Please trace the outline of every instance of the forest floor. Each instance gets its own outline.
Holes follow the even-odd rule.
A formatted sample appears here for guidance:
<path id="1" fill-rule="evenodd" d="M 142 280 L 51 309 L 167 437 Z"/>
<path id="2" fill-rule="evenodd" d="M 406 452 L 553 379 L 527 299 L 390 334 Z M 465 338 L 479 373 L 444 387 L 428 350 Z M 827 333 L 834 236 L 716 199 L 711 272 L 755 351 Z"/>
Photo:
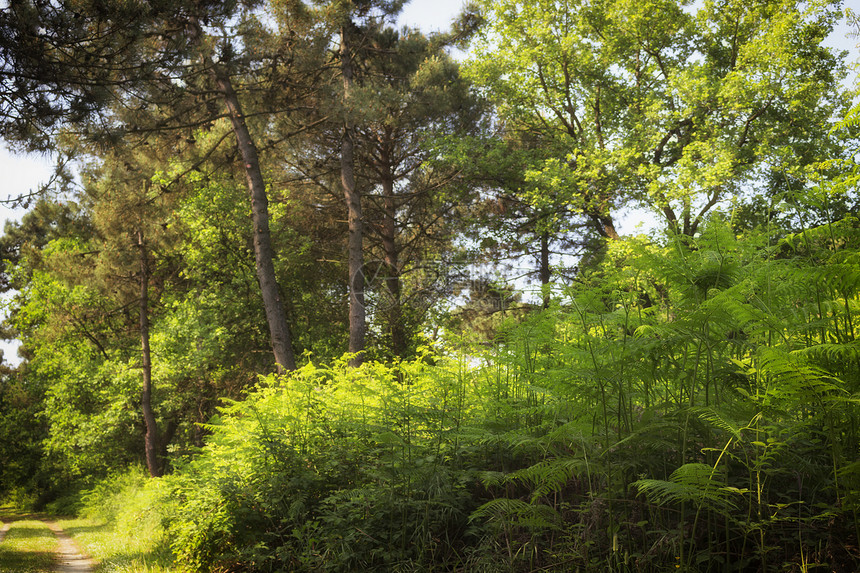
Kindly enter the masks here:
<path id="1" fill-rule="evenodd" d="M 0 573 L 92 573 L 95 565 L 95 561 L 83 554 L 75 543 L 55 521 L 43 515 L 13 513 L 4 508 L 0 515 Z"/>

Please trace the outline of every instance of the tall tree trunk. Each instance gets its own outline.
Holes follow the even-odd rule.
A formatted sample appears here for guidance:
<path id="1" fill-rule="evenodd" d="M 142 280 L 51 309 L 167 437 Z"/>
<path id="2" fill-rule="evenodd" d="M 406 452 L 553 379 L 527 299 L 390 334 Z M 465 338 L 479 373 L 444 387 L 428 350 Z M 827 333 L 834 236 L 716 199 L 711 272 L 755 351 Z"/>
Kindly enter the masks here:
<path id="1" fill-rule="evenodd" d="M 355 368 L 363 362 L 361 354 L 365 348 L 366 314 L 364 293 L 365 281 L 363 266 L 363 227 L 361 197 L 356 189 L 354 173 L 354 151 L 353 128 L 350 116 L 350 95 L 353 79 L 353 71 L 348 34 L 348 25 L 344 25 L 341 30 L 340 60 L 344 93 L 344 121 L 341 145 L 341 178 L 348 217 L 348 263 L 349 285 L 349 352 L 353 354 L 349 364 Z"/>
<path id="2" fill-rule="evenodd" d="M 610 214 L 597 211 L 586 211 L 585 213 L 591 220 L 594 225 L 595 230 L 603 237 L 613 240 L 619 239 L 620 237 L 617 231 L 612 217 Z"/>
<path id="3" fill-rule="evenodd" d="M 142 356 L 143 383 L 141 397 L 141 405 L 146 430 L 145 439 L 145 456 L 148 470 L 151 477 L 160 477 L 162 473 L 162 466 L 158 457 L 159 441 L 157 422 L 152 407 L 152 370 L 149 331 L 148 304 L 149 270 L 148 255 L 144 239 L 143 232 L 138 230 L 138 245 L 140 253 L 140 267 L 139 326 L 141 342 Z"/>
<path id="4" fill-rule="evenodd" d="M 386 275 L 386 289 L 388 293 L 390 306 L 387 313 L 388 326 L 392 347 L 392 352 L 395 356 L 403 358 L 406 352 L 407 343 L 403 319 L 401 293 L 402 289 L 399 264 L 399 252 L 396 242 L 396 198 L 394 192 L 394 181 L 389 168 L 386 174 L 382 179 L 384 214 L 382 229 L 382 243 L 387 270 Z M 385 153 L 381 159 L 386 160 Z"/>
<path id="5" fill-rule="evenodd" d="M 549 308 L 550 304 L 550 285 L 551 271 L 549 261 L 549 232 L 543 231 L 540 237 L 540 266 L 539 273 L 542 290 L 542 308 Z"/>
<path id="6" fill-rule="evenodd" d="M 213 72 L 218 89 L 226 105 L 242 159 L 251 201 L 253 228 L 253 238 L 257 276 L 260 287 L 274 355 L 279 372 L 297 369 L 292 346 L 291 335 L 274 268 L 274 252 L 271 242 L 269 223 L 268 198 L 256 147 L 251 137 L 237 97 L 228 74 L 221 66 L 213 66 Z"/>

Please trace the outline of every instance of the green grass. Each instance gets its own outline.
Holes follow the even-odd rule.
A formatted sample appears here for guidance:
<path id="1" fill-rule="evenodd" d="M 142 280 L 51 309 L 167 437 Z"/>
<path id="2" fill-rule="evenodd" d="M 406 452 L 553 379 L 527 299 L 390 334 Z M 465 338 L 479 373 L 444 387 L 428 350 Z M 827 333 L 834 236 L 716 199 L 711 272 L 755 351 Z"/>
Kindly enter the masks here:
<path id="1" fill-rule="evenodd" d="M 163 530 L 151 519 L 138 519 L 120 526 L 116 521 L 65 518 L 55 521 L 75 542 L 81 551 L 98 561 L 94 571 L 98 573 L 171 573 L 177 570 L 169 568 L 173 558 L 164 543 Z M 13 524 L 0 545 L 0 573 L 52 573 L 55 562 L 54 553 L 58 544 L 56 538 L 47 526 L 34 515 L 16 513 L 8 506 L 0 507 L 0 525 L 11 520 Z"/>
<path id="2" fill-rule="evenodd" d="M 54 553 L 58 544 L 57 540 L 46 524 L 37 520 L 21 519 L 13 522 L 3 541 L 0 545 L 0 573 L 48 573 L 52 571 L 54 563 Z"/>
<path id="3" fill-rule="evenodd" d="M 88 519 L 66 519 L 57 522 L 75 541 L 81 550 L 99 562 L 95 570 L 99 573 L 169 573 L 176 570 L 170 568 L 171 555 L 162 542 L 163 536 L 162 531 L 147 527 L 144 522 L 139 530 L 133 532 L 102 520 Z"/>

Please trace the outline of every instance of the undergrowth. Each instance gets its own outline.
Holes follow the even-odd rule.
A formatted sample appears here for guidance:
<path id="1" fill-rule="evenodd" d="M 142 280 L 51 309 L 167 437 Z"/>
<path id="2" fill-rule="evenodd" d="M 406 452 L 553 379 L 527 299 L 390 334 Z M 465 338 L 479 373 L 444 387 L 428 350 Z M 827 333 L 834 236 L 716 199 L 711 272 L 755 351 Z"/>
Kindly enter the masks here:
<path id="1" fill-rule="evenodd" d="M 98 561 L 97 573 L 167 573 L 173 570 L 173 555 L 169 548 L 163 526 L 163 517 L 168 504 L 159 480 L 148 480 L 140 469 L 132 469 L 99 482 L 95 487 L 81 494 L 80 509 L 80 518 L 59 520 L 58 524 L 69 534 L 84 552 Z"/>
<path id="2" fill-rule="evenodd" d="M 210 426 L 208 444 L 167 480 L 176 504 L 167 529 L 180 564 L 198 571 L 577 571 L 805 571 L 817 567 L 853 572 L 860 561 L 857 531 L 858 480 L 858 361 L 855 314 L 860 276 L 857 220 L 847 220 L 776 241 L 741 240 L 718 219 L 698 239 L 675 239 L 664 246 L 633 240 L 618 243 L 557 305 L 501 330 L 495 344 L 393 365 L 369 363 L 359 369 L 309 364 L 292 376 L 267 379 L 243 401 L 227 403 Z"/>
<path id="3" fill-rule="evenodd" d="M 697 239 L 677 238 L 662 245 L 635 239 L 617 243 L 556 305 L 502 328 L 493 345 L 463 346 L 445 356 L 429 352 L 410 362 L 318 365 L 308 363 L 295 374 L 267 377 L 241 401 L 227 401 L 207 427 L 207 445 L 181 462 L 169 477 L 148 481 L 139 474 L 120 476 L 92 490 L 83 500 L 91 519 L 100 521 L 67 524 L 91 553 L 122 540 L 147 538 L 153 544 L 128 550 L 129 557 L 166 567 L 173 553 L 178 569 L 194 571 L 697 571 L 719 573 L 754 571 L 856 571 L 860 563 L 857 509 L 860 502 L 860 355 L 856 338 L 860 256 L 858 221 L 852 218 L 778 239 L 740 237 L 717 219 Z"/>

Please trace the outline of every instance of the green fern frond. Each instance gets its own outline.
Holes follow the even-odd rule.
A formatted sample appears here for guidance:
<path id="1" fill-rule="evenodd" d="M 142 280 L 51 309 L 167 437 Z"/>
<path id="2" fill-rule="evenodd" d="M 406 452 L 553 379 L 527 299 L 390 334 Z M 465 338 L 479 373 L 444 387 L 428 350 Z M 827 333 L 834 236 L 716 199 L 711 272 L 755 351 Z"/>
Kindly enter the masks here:
<path id="1" fill-rule="evenodd" d="M 831 130 L 831 133 L 841 130 L 849 129 L 860 124 L 860 105 L 854 105 L 846 114 L 842 121 L 836 123 Z"/>
<path id="2" fill-rule="evenodd" d="M 493 471 L 482 471 L 478 473 L 478 477 L 483 485 L 486 487 L 500 487 L 505 483 L 507 476 L 503 472 Z"/>
<path id="3" fill-rule="evenodd" d="M 707 464 L 697 463 L 690 463 L 682 465 L 671 474 L 670 478 L 673 482 L 681 484 L 693 485 L 699 487 L 706 487 L 714 483 L 712 479 L 713 468 Z"/>
<path id="4" fill-rule="evenodd" d="M 622 446 L 631 446 L 640 451 L 666 451 L 676 446 L 673 441 L 664 437 L 677 433 L 677 424 L 674 420 L 664 419 L 657 419 L 635 430 L 629 435 L 613 444 L 612 447 L 605 450 L 602 455 L 615 450 Z"/>
<path id="5" fill-rule="evenodd" d="M 739 491 L 716 479 L 713 468 L 709 465 L 697 463 L 689 463 L 680 467 L 673 472 L 669 480 L 642 479 L 631 484 L 638 488 L 639 492 L 647 496 L 651 501 L 660 505 L 671 503 L 692 502 L 716 509 L 737 508 L 736 504 L 729 496 Z"/>
<path id="6" fill-rule="evenodd" d="M 825 370 L 804 360 L 803 354 L 798 352 L 789 353 L 776 348 L 764 348 L 759 350 L 759 374 L 774 381 L 767 390 L 767 395 L 774 400 L 789 401 L 823 399 L 839 394 L 843 392 L 837 380 Z"/>
<path id="7" fill-rule="evenodd" d="M 860 355 L 860 340 L 856 340 L 845 343 L 825 343 L 815 345 L 795 351 L 796 356 L 811 358 L 815 360 L 826 360 L 832 362 L 837 362 L 848 363 L 856 361 Z"/>
<path id="8" fill-rule="evenodd" d="M 842 467 L 838 469 L 837 473 L 840 479 L 851 479 L 860 480 L 860 460 L 857 460 Z"/>
<path id="9" fill-rule="evenodd" d="M 696 487 L 689 485 L 676 483 L 671 481 L 651 479 L 641 479 L 634 482 L 632 485 L 638 488 L 639 492 L 647 496 L 649 500 L 660 505 L 667 503 L 676 503 L 698 499 L 698 491 Z"/>
<path id="10" fill-rule="evenodd" d="M 587 461 L 580 458 L 566 457 L 545 460 L 531 466 L 512 473 L 507 476 L 506 481 L 523 483 L 532 487 L 532 501 L 560 490 L 577 474 L 587 471 Z"/>
<path id="11" fill-rule="evenodd" d="M 493 521 L 507 522 L 527 529 L 536 530 L 546 529 L 557 530 L 561 529 L 562 519 L 559 513 L 551 507 L 541 504 L 532 504 L 516 499 L 501 498 L 487 502 L 476 509 L 469 517 L 470 522 L 481 519 L 487 519 Z"/>
<path id="12" fill-rule="evenodd" d="M 545 437 L 545 441 L 548 445 L 557 444 L 563 444 L 568 445 L 572 442 L 582 443 L 584 445 L 586 439 L 587 431 L 590 427 L 584 424 L 578 419 L 573 421 L 567 422 L 552 429 Z"/>
<path id="13" fill-rule="evenodd" d="M 743 427 L 729 421 L 722 415 L 711 407 L 693 409 L 692 412 L 697 414 L 700 419 L 714 427 L 719 428 L 729 433 L 736 439 L 740 440 Z"/>
<path id="14" fill-rule="evenodd" d="M 817 284 L 827 285 L 841 293 L 846 292 L 856 292 L 860 286 L 860 268 L 855 261 L 843 262 L 837 262 L 830 260 L 828 264 L 817 267 L 809 273 L 815 279 Z"/>
<path id="15" fill-rule="evenodd" d="M 851 396 L 840 396 L 832 399 L 833 402 L 838 403 L 842 403 L 856 405 L 860 405 L 860 396 L 856 395 Z"/>

